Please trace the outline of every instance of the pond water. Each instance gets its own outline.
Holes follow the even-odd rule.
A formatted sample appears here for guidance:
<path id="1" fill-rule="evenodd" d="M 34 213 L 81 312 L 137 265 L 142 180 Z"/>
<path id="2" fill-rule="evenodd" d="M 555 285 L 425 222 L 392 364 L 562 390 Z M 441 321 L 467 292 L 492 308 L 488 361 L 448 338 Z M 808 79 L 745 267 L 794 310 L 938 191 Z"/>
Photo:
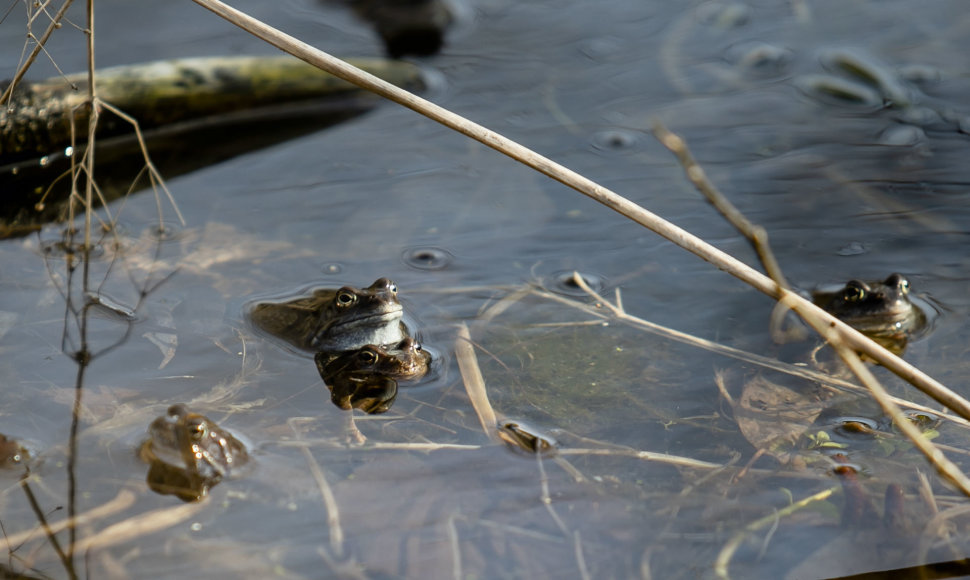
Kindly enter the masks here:
<path id="1" fill-rule="evenodd" d="M 606 208 L 406 109 L 388 103 L 362 117 L 169 179 L 185 225 L 165 208 L 166 234 L 158 237 L 156 199 L 146 191 L 109 206 L 120 226 L 84 268 L 56 250 L 61 226 L 0 244 L 1 433 L 24 441 L 33 456 L 24 486 L 22 466 L 0 471 L 0 523 L 9 538 L 75 513 L 82 517 L 72 534 L 36 532 L 10 544 L 5 568 L 34 577 L 360 577 L 713 578 L 719 558 L 734 578 L 812 578 L 884 571 L 967 557 L 970 546 L 940 529 L 965 530 L 964 502 L 861 396 L 841 395 L 823 411 L 808 404 L 803 429 L 830 434 L 844 458 L 823 444 L 787 464 L 742 418 L 744 378 L 756 376 L 756 367 L 619 322 L 563 276 L 578 270 L 611 302 L 619 291 L 627 313 L 698 337 L 764 355 L 798 358 L 812 345 L 776 347 L 768 334 L 772 300 Z M 678 3 L 478 0 L 462 7 L 440 54 L 417 61 L 433 79 L 427 97 L 566 165 L 750 263 L 757 261 L 745 241 L 692 189 L 675 160 L 649 133 L 656 119 L 684 137 L 713 180 L 749 218 L 765 227 L 789 280 L 802 288 L 901 273 L 939 309 L 932 331 L 909 346 L 904 356 L 966 396 L 970 260 L 968 45 L 970 19 L 962 2 L 844 1 L 827 0 Z M 402 387 L 386 414 L 355 416 L 365 445 L 346 445 L 347 413 L 334 406 L 311 358 L 254 332 L 244 313 L 251 300 L 295 294 L 311 286 L 367 286 L 381 276 L 396 282 L 411 326 L 436 359 L 429 379 Z M 199 55 L 275 53 L 193 3 L 97 2 L 98 65 L 108 66 Z M 246 442 L 252 464 L 194 504 L 149 492 L 137 450 L 150 423 L 174 403 L 186 403 Z M 341 6 L 309 0 L 239 1 L 233 5 L 334 55 L 381 56 L 374 32 Z M 559 455 L 529 455 L 490 440 L 479 421 L 454 356 L 458 327 L 468 324 L 490 398 L 500 416 L 556 437 Z M 22 48 L 25 16 L 18 5 L 0 27 L 0 70 L 12 77 Z M 67 25 L 53 36 L 49 53 L 64 71 L 84 70 L 83 34 Z M 831 429 L 836 415 L 873 417 L 881 432 L 869 439 L 843 437 Z M 936 428 L 952 459 L 966 466 L 966 428 L 949 420 Z M 884 523 L 883 496 L 905 495 L 905 533 Z M 104 305 L 74 317 L 83 277 Z M 876 368 L 895 394 L 925 404 L 929 399 Z M 82 392 L 75 453 L 68 448 L 77 391 Z M 82 341 L 96 356 L 85 365 L 72 358 Z M 33 78 L 55 75 L 50 63 L 38 62 Z M 784 510 L 818 493 L 820 499 L 799 510 Z M 792 392 L 812 389 L 778 374 Z M 869 78 L 844 62 L 864 62 Z M 845 460 L 860 467 L 837 476 Z"/>

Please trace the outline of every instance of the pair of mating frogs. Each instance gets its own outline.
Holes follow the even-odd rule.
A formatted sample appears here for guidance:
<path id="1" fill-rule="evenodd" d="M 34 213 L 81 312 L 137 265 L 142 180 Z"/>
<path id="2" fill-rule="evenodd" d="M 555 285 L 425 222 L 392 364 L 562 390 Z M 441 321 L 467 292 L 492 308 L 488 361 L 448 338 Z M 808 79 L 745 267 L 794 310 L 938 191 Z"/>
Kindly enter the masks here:
<path id="1" fill-rule="evenodd" d="M 256 304 L 250 312 L 250 318 L 259 329 L 300 349 L 315 352 L 315 361 L 319 374 L 330 389 L 333 403 L 343 409 L 357 408 L 369 413 L 384 412 L 390 407 L 396 395 L 398 380 L 418 380 L 428 373 L 431 356 L 416 340 L 410 337 L 408 328 L 402 320 L 403 309 L 397 295 L 397 286 L 388 278 L 380 278 L 367 288 L 359 289 L 348 286 L 337 289 L 316 289 L 310 296 L 280 303 L 267 302 Z"/>
<path id="2" fill-rule="evenodd" d="M 316 289 L 312 295 L 281 303 L 259 303 L 249 312 L 253 322 L 260 329 L 301 349 L 316 351 L 315 360 L 321 376 L 331 389 L 333 402 L 345 410 L 354 407 L 370 412 L 380 412 L 388 409 L 399 380 L 416 380 L 427 374 L 431 356 L 410 336 L 402 320 L 402 308 L 397 298 L 397 288 L 389 279 L 381 278 L 366 289 L 344 287 L 337 290 Z M 172 405 L 165 416 L 155 419 L 149 429 L 149 438 L 142 447 L 142 457 L 151 464 L 148 482 L 157 492 L 174 494 L 188 501 L 201 499 L 210 487 L 249 461 L 244 445 L 205 416 L 192 412 L 183 405 Z M 864 282 L 854 279 L 838 290 L 814 292 L 812 298 L 816 304 L 891 349 L 901 352 L 909 338 L 920 334 L 927 327 L 927 314 L 911 300 L 909 282 L 899 274 L 892 274 L 883 281 Z"/>
<path id="3" fill-rule="evenodd" d="M 380 278 L 367 288 L 316 289 L 309 295 L 281 303 L 261 302 L 250 308 L 249 316 L 257 328 L 302 350 L 314 352 L 317 369 L 330 390 L 333 403 L 345 410 L 357 408 L 369 413 L 379 413 L 389 409 L 396 395 L 398 381 L 420 379 L 428 373 L 431 356 L 410 334 L 402 319 L 403 309 L 397 297 L 397 286 L 387 278 Z M 249 456 L 242 443 L 207 417 L 189 410 L 185 405 L 177 404 L 170 407 L 165 415 L 156 419 L 149 428 L 147 441 L 141 447 L 141 457 L 151 465 L 147 480 L 151 489 L 164 494 L 173 494 L 187 502 L 202 499 L 211 487 L 247 463 Z"/>

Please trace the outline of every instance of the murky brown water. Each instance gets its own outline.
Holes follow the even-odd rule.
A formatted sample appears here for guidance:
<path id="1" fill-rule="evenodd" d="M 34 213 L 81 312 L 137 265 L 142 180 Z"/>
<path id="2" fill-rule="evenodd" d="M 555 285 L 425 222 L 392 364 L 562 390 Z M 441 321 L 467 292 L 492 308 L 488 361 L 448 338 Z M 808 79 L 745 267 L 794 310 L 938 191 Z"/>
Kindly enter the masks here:
<path id="1" fill-rule="evenodd" d="M 715 371 L 727 370 L 726 390 L 739 397 L 756 367 L 604 319 L 581 308 L 589 300 L 558 281 L 563 272 L 584 271 L 612 301 L 616 289 L 631 315 L 756 353 L 797 358 L 790 345 L 778 350 L 767 335 L 772 303 L 755 291 L 570 190 L 392 104 L 340 125 L 174 178 L 169 183 L 188 224 L 158 241 L 150 193 L 111 206 L 119 214 L 122 250 L 107 245 L 91 260 L 89 286 L 119 306 L 91 309 L 84 332 L 67 306 L 79 307 L 80 268 L 50 250 L 58 229 L 0 243 L 0 432 L 23 439 L 34 454 L 27 489 L 17 483 L 21 468 L 0 471 L 0 520 L 8 537 L 65 518 L 73 480 L 76 513 L 91 519 L 78 526 L 77 540 L 94 537 L 73 558 L 59 558 L 69 539 L 63 531 L 55 544 L 41 532 L 13 543 L 5 566 L 37 577 L 712 577 L 719 554 L 734 577 L 828 577 L 956 560 L 969 554 L 958 540 L 942 540 L 943 522 L 965 530 L 958 508 L 965 505 L 885 423 L 875 441 L 833 437 L 840 447 L 803 442 L 820 431 L 832 433 L 830 414 L 821 413 L 802 443 L 802 464 L 783 467 L 771 456 L 756 459 L 753 471 L 737 478 L 757 451 L 715 384 Z M 655 118 L 686 137 L 699 161 L 748 217 L 766 227 L 789 279 L 802 287 L 902 273 L 942 311 L 932 333 L 909 347 L 905 356 L 959 392 L 965 392 L 970 218 L 965 160 L 970 152 L 966 29 L 970 26 L 962 2 L 936 2 L 915 12 L 913 2 L 480 2 L 450 31 L 444 53 L 421 61 L 439 79 L 431 99 L 545 154 L 752 262 L 748 245 L 693 192 L 673 158 L 648 134 Z M 386 415 L 357 416 L 364 448 L 344 447 L 345 414 L 332 404 L 312 360 L 254 333 L 244 319 L 244 304 L 255 298 L 292 293 L 311 285 L 366 285 L 386 275 L 399 286 L 409 319 L 436 358 L 432 379 L 402 388 Z M 136 450 L 150 422 L 172 403 L 185 402 L 249 443 L 254 465 L 220 484 L 197 507 L 148 491 Z M 274 52 L 191 3 L 98 2 L 98 65 L 200 55 Z M 559 440 L 561 456 L 537 459 L 488 440 L 471 405 L 453 357 L 457 323 L 469 323 L 491 399 L 501 416 L 525 422 Z M 373 32 L 339 7 L 303 0 L 235 5 L 336 55 L 380 55 Z M 839 448 L 859 467 L 857 496 L 869 497 L 874 509 L 841 515 L 847 497 L 830 451 Z M 67 26 L 55 35 L 50 51 L 68 72 L 84 69 L 83 35 Z M 13 73 L 25 33 L 20 7 L 0 27 L 5 78 Z M 907 498 L 905 531 L 883 527 L 883 494 L 896 483 Z M 832 66 L 831 54 L 853 54 L 887 75 L 884 87 Z M 851 82 L 894 103 L 856 103 L 815 90 L 821 83 Z M 965 465 L 965 430 L 944 422 L 937 441 L 952 446 L 949 456 Z M 67 447 L 77 382 L 84 386 L 75 466 Z M 485 309 L 531 285 L 555 290 L 519 296 L 487 323 L 476 322 Z M 870 404 L 836 396 L 841 415 L 880 417 Z M 941 517 L 920 498 L 917 471 L 927 475 Z M 832 488 L 833 496 L 786 514 L 790 504 Z M 692 466 L 633 452 L 655 452 L 712 463 Z M 95 356 L 79 379 L 81 335 Z M 894 379 L 885 377 L 894 393 L 927 402 Z M 97 512 L 130 492 L 131 504 Z M 112 536 L 110 526 L 122 522 L 139 524 Z M 811 386 L 770 375 L 805 393 Z M 40 62 L 37 77 L 54 74 Z"/>

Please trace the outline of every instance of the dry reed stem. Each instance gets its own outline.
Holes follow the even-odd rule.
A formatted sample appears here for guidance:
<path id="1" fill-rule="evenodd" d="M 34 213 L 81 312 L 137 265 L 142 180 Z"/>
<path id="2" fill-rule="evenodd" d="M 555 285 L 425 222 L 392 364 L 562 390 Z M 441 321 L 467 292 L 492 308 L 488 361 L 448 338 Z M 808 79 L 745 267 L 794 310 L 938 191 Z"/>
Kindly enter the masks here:
<path id="1" fill-rule="evenodd" d="M 773 280 L 730 255 L 625 198 L 505 137 L 350 65 L 217 0 L 192 0 L 200 5 L 239 27 L 290 54 L 327 72 L 406 107 L 490 147 L 607 206 L 775 299 L 789 298 L 796 313 L 812 312 L 843 335 L 848 347 L 864 353 L 964 418 L 970 421 L 970 402 L 836 318 L 825 312 L 804 298 L 781 287 Z M 664 140 L 664 145 L 673 150 L 683 141 L 673 136 Z"/>
<path id="2" fill-rule="evenodd" d="M 782 287 L 789 288 L 780 266 L 771 251 L 766 230 L 761 226 L 753 223 L 729 201 L 707 177 L 706 173 L 680 138 L 668 130 L 657 121 L 652 129 L 656 138 L 673 152 L 683 168 L 688 179 L 694 186 L 722 215 L 732 225 L 751 242 L 767 274 Z M 678 143 L 683 146 L 671 147 L 670 143 Z"/>
<path id="3" fill-rule="evenodd" d="M 698 469 L 722 469 L 725 465 L 675 455 L 631 449 L 613 448 L 598 449 L 590 448 L 564 448 L 557 451 L 558 455 L 594 455 L 617 456 L 628 456 L 642 460 Z"/>
<path id="4" fill-rule="evenodd" d="M 397 450 L 426 452 L 444 450 L 460 450 L 464 451 L 482 449 L 481 445 L 437 443 L 400 443 L 374 442 L 370 441 L 359 447 L 355 447 L 354 451 L 367 450 Z M 330 439 L 299 439 L 301 440 L 281 441 L 270 442 L 275 446 L 300 448 L 321 447 L 336 449 L 346 449 L 346 444 Z"/>

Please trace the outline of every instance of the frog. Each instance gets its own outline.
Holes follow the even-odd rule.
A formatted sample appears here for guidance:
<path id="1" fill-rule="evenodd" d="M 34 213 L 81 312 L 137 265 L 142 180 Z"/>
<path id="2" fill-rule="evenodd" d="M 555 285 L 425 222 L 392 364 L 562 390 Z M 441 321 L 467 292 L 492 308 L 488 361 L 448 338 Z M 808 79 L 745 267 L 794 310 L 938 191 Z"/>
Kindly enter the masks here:
<path id="1" fill-rule="evenodd" d="M 2 434 L 0 434 L 0 469 L 21 466 L 30 459 L 30 451 L 19 441 Z"/>
<path id="2" fill-rule="evenodd" d="M 407 337 L 392 346 L 366 345 L 356 350 L 336 355 L 322 350 L 314 356 L 319 374 L 331 391 L 331 400 L 337 406 L 346 410 L 355 408 L 371 414 L 384 412 L 389 409 L 396 395 L 399 380 L 419 380 L 428 373 L 432 356 L 417 340 Z"/>
<path id="3" fill-rule="evenodd" d="M 393 346 L 366 345 L 356 350 L 334 355 L 326 351 L 319 352 L 314 356 L 318 371 L 325 382 L 331 377 L 341 374 L 351 373 L 384 375 L 390 378 L 416 380 L 423 377 L 427 374 L 431 360 L 431 354 L 414 338 L 408 337 Z"/>
<path id="4" fill-rule="evenodd" d="M 381 345 L 396 344 L 409 335 L 407 328 L 402 320 L 403 308 L 397 297 L 398 288 L 390 279 L 381 277 L 367 288 L 361 289 L 346 285 L 338 289 L 316 288 L 310 295 L 284 302 L 259 302 L 249 310 L 249 318 L 257 328 L 304 351 L 347 352 L 370 344 Z"/>
<path id="5" fill-rule="evenodd" d="M 904 350 L 908 340 L 921 334 L 928 326 L 927 312 L 913 302 L 909 281 L 899 273 L 892 273 L 884 281 L 864 281 L 856 279 L 849 280 L 843 287 L 836 290 L 815 290 L 811 296 L 815 304 L 898 355 Z"/>
<path id="6" fill-rule="evenodd" d="M 173 494 L 185 501 L 198 501 L 206 497 L 210 488 L 239 469 L 249 461 L 249 455 L 243 443 L 206 416 L 193 412 L 184 404 L 175 404 L 169 407 L 165 415 L 155 419 L 148 428 L 148 438 L 140 447 L 140 457 L 150 465 L 147 481 L 150 488 L 161 494 Z"/>

